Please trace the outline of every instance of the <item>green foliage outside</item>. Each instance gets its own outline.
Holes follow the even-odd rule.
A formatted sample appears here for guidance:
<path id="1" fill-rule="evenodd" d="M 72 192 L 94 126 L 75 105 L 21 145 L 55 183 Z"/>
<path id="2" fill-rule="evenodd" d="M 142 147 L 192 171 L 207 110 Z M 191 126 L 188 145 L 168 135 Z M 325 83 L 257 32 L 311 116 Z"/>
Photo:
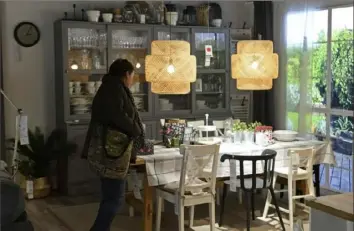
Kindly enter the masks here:
<path id="1" fill-rule="evenodd" d="M 332 87 L 331 106 L 333 108 L 348 110 L 353 110 L 354 80 L 354 38 L 353 30 L 344 29 L 333 31 L 332 35 L 331 54 L 331 65 L 332 83 L 327 83 L 327 35 L 323 31 L 318 34 L 317 42 L 313 44 L 308 44 L 309 64 L 309 82 L 307 91 L 309 96 L 307 100 L 313 104 L 318 106 L 326 104 L 326 98 L 327 84 L 331 84 Z M 287 53 L 288 57 L 287 70 L 287 78 L 288 82 L 287 93 L 287 102 L 288 120 L 295 131 L 298 127 L 298 106 L 300 99 L 300 83 L 302 55 L 303 54 L 302 45 L 298 46 L 288 47 Z M 313 131 L 315 125 L 320 124 L 319 119 L 325 119 L 324 116 L 313 115 L 312 117 L 309 117 L 309 127 Z M 338 130 L 339 123 L 330 121 L 332 125 Z"/>

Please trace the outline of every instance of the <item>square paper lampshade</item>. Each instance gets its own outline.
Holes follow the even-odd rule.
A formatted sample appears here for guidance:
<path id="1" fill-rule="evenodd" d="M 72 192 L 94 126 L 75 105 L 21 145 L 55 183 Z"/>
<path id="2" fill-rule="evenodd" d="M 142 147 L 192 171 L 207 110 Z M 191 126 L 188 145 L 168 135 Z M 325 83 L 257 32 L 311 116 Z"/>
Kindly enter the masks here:
<path id="1" fill-rule="evenodd" d="M 273 53 L 273 45 L 272 41 L 262 40 L 245 40 L 237 43 L 237 54 L 232 55 L 231 60 L 232 68 L 232 78 L 237 79 L 237 88 L 243 90 L 267 90 L 272 88 L 272 79 L 276 79 L 278 76 L 279 65 L 278 60 L 278 55 Z"/>
<path id="2" fill-rule="evenodd" d="M 196 81 L 196 57 L 191 55 L 190 54 L 190 45 L 187 41 L 164 40 L 159 41 L 153 41 L 151 45 L 151 55 L 146 56 L 145 65 L 146 81 L 151 82 L 152 88 L 152 92 L 158 94 L 186 94 L 190 92 L 190 83 Z"/>

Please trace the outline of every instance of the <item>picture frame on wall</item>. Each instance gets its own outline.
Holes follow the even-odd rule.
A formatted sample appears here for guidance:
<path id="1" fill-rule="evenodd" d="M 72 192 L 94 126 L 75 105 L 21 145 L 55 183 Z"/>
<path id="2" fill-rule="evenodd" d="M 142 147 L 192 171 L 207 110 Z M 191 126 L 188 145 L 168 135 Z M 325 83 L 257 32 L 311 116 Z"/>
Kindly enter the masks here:
<path id="1" fill-rule="evenodd" d="M 196 92 L 202 92 L 203 88 L 202 90 L 202 84 L 203 86 L 202 81 L 202 79 L 197 79 L 196 82 Z"/>

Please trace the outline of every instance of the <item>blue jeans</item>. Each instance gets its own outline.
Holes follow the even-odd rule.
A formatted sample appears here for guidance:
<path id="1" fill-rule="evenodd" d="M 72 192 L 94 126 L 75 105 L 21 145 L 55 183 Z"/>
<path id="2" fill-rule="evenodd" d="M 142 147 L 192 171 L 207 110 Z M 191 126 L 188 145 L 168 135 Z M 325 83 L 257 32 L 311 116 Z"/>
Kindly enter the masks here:
<path id="1" fill-rule="evenodd" d="M 99 210 L 95 221 L 90 231 L 109 231 L 111 224 L 119 209 L 123 207 L 125 198 L 125 180 L 121 180 L 105 178 L 101 178 L 101 196 L 102 198 L 100 204 Z"/>

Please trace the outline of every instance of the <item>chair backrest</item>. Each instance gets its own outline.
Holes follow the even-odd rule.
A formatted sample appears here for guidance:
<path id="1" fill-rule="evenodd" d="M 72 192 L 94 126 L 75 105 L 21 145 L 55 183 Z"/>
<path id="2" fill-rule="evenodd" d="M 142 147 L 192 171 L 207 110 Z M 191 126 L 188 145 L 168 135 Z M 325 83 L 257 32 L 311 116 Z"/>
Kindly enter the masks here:
<path id="1" fill-rule="evenodd" d="M 225 123 L 225 121 L 223 120 L 214 120 L 213 123 L 214 126 L 216 126 L 218 133 L 222 136 L 224 135 Z"/>
<path id="2" fill-rule="evenodd" d="M 262 152 L 262 155 L 234 155 L 224 154 L 221 158 L 221 162 L 223 162 L 227 159 L 230 161 L 235 159 L 238 164 L 239 169 L 236 169 L 236 172 L 239 172 L 240 184 L 241 189 L 246 190 L 244 191 L 249 191 L 262 188 L 267 188 L 272 185 L 273 180 L 275 163 L 275 158 L 277 153 L 275 150 L 267 149 Z M 250 168 L 252 169 L 251 174 L 245 174 L 245 167 L 250 163 L 251 164 Z M 257 187 L 257 178 L 259 178 L 258 181 L 262 179 L 262 184 L 261 188 Z M 258 171 L 257 164 L 261 164 L 264 171 Z M 245 180 L 251 178 L 251 184 L 245 184 Z M 235 170 L 231 169 L 231 165 L 230 164 L 230 172 Z"/>
<path id="3" fill-rule="evenodd" d="M 305 169 L 308 173 L 312 175 L 313 169 L 313 160 L 315 152 L 315 148 L 313 147 L 307 147 L 305 148 L 291 148 L 288 150 L 289 164 L 289 174 L 292 174 L 293 171 L 297 171 L 300 168 Z"/>
<path id="4" fill-rule="evenodd" d="M 205 125 L 204 120 L 197 120 L 195 121 L 187 121 L 187 126 L 190 127 L 197 128 L 199 126 L 203 126 Z"/>
<path id="5" fill-rule="evenodd" d="M 179 193 L 184 196 L 185 192 L 190 192 L 193 194 L 198 194 L 204 192 L 213 193 L 211 194 L 215 195 L 215 187 L 217 170 L 219 155 L 220 144 L 214 144 L 212 145 L 186 145 L 185 148 L 182 167 L 180 181 Z"/>

